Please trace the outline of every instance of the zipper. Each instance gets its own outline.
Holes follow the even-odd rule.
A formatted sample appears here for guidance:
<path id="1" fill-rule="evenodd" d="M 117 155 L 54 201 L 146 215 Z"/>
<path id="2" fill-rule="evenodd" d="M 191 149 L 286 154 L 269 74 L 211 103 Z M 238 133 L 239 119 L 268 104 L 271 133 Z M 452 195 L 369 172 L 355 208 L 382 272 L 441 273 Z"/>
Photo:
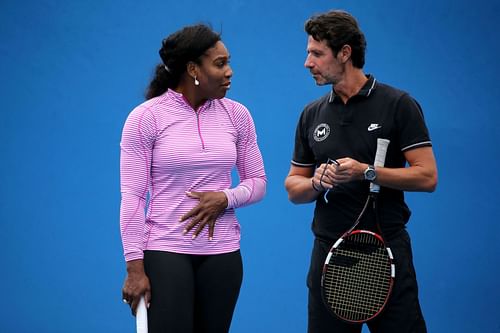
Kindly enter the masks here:
<path id="1" fill-rule="evenodd" d="M 182 97 L 187 105 L 192 109 L 195 114 L 197 122 L 197 127 L 198 133 L 202 147 L 203 152 L 205 150 L 205 146 L 203 138 L 201 133 L 200 120 L 199 115 L 201 112 L 204 105 L 201 105 L 198 109 L 198 111 L 197 111 L 192 107 L 190 105 L 186 98 L 183 95 Z"/>
<path id="2" fill-rule="evenodd" d="M 194 111 L 196 116 L 197 121 L 197 125 L 198 133 L 201 143 L 202 147 L 202 150 L 205 150 L 205 146 L 203 138 L 201 132 L 200 123 L 199 112 Z"/>

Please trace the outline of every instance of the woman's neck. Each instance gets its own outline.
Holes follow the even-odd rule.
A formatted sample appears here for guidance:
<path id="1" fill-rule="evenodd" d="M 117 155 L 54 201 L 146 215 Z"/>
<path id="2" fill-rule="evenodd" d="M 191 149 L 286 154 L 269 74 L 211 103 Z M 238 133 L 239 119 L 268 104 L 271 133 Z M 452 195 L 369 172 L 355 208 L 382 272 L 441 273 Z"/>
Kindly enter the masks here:
<path id="1" fill-rule="evenodd" d="M 178 93 L 182 94 L 187 103 L 196 111 L 198 110 L 200 106 L 204 104 L 207 100 L 207 98 L 200 97 L 198 92 L 199 88 L 192 83 L 194 82 L 182 82 L 173 90 Z"/>

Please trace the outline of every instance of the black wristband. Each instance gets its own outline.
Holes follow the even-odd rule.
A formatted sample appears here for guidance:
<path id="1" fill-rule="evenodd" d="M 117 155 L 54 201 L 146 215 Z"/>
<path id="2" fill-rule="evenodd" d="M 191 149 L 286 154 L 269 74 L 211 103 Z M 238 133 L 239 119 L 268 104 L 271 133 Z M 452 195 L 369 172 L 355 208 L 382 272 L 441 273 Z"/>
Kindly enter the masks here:
<path id="1" fill-rule="evenodd" d="M 311 180 L 312 188 L 317 192 L 321 192 L 321 190 L 317 188 L 316 187 L 313 180 L 315 179 L 313 178 L 311 178 Z"/>

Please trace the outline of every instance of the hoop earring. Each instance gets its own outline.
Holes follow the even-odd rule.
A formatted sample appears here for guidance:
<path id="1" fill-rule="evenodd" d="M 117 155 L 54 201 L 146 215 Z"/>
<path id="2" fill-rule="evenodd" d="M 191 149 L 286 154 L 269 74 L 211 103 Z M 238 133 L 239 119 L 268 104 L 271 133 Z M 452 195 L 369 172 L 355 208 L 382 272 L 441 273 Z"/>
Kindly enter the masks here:
<path id="1" fill-rule="evenodd" d="M 198 82 L 196 75 L 194 78 L 194 84 L 195 86 L 199 86 L 200 84 L 199 80 Z"/>

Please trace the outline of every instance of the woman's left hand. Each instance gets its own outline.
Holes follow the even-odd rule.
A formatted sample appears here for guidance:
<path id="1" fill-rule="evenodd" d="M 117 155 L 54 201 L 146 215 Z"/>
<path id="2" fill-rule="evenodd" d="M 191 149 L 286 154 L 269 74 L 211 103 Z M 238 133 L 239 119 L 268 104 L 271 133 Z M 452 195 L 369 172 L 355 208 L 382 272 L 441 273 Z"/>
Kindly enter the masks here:
<path id="1" fill-rule="evenodd" d="M 193 235 L 193 239 L 196 238 L 206 225 L 208 225 L 209 235 L 210 241 L 213 237 L 216 219 L 227 207 L 228 203 L 226 195 L 222 192 L 186 192 L 186 195 L 190 197 L 190 198 L 199 199 L 199 203 L 187 213 L 181 217 L 180 222 L 183 222 L 189 218 L 193 218 L 186 226 L 184 230 L 184 235 L 196 226 L 197 227 Z"/>

